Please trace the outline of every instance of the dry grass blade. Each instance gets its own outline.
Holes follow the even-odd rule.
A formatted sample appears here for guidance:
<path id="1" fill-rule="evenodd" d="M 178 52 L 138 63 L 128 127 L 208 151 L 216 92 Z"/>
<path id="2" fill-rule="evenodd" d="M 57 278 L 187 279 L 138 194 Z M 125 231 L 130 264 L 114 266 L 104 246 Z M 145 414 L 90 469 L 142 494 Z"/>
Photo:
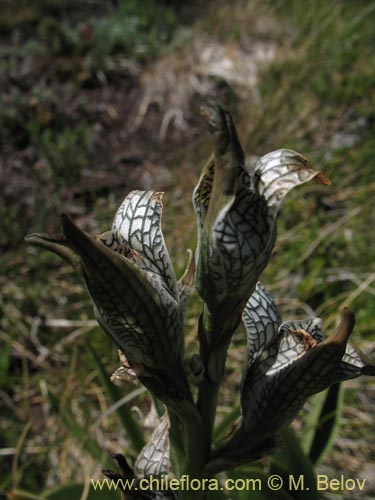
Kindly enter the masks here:
<path id="1" fill-rule="evenodd" d="M 360 214 L 361 210 L 361 207 L 357 207 L 352 210 L 346 213 L 339 219 L 333 223 L 329 224 L 320 230 L 318 236 L 308 247 L 303 253 L 299 259 L 297 263 L 299 265 L 309 258 L 320 244 L 322 241 L 326 241 L 329 237 L 333 236 L 335 232 L 347 222 L 347 221 Z"/>

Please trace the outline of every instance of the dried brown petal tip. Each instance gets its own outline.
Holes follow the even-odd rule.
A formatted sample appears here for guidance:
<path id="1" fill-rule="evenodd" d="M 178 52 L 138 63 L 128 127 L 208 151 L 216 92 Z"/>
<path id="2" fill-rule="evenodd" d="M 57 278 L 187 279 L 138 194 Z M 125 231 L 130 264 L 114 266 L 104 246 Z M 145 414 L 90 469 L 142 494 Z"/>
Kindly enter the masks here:
<path id="1" fill-rule="evenodd" d="M 152 199 L 153 199 L 161 203 L 164 196 L 164 192 L 155 192 L 152 197 Z"/>
<path id="2" fill-rule="evenodd" d="M 330 186 L 331 184 L 331 183 L 330 179 L 325 176 L 321 171 L 318 171 L 314 178 L 314 180 L 318 183 L 326 186 Z"/>
<path id="3" fill-rule="evenodd" d="M 341 313 L 341 320 L 337 328 L 329 340 L 336 343 L 341 344 L 346 344 L 353 330 L 355 323 L 355 316 L 354 312 L 350 309 L 345 306 Z"/>

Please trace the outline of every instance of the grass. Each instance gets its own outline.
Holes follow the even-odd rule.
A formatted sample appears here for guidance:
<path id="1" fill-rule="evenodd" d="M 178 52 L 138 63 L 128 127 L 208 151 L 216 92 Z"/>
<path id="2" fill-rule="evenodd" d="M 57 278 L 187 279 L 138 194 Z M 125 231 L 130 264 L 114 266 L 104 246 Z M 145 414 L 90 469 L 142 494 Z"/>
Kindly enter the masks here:
<path id="1" fill-rule="evenodd" d="M 295 31 L 290 30 L 282 35 L 290 37 L 279 59 L 261 78 L 260 91 L 265 115 L 275 117 L 273 123 L 261 127 L 263 137 L 267 138 L 266 148 L 271 149 L 277 144 L 303 151 L 311 160 L 314 167 L 323 171 L 332 181 L 332 187 L 325 192 L 311 185 L 292 195 L 292 200 L 285 206 L 281 217 L 283 226 L 289 237 L 276 248 L 276 255 L 281 258 L 280 267 L 295 275 L 297 295 L 326 318 L 327 326 L 332 328 L 336 310 L 346 304 L 358 311 L 357 332 L 370 340 L 374 326 L 367 287 L 371 288 L 374 278 L 374 251 L 371 242 L 371 231 L 367 230 L 374 222 L 370 196 L 374 191 L 374 176 L 371 167 L 374 149 L 373 72 L 370 64 L 372 31 L 368 21 L 374 6 L 366 3 L 353 5 L 334 1 L 333 6 L 323 2 L 311 2 L 306 9 L 298 2 L 292 2 L 281 3 L 277 12 L 283 19 L 294 20 Z M 262 138 L 254 147 L 263 149 Z M 254 144 L 254 137 L 249 130 L 250 141 Z"/>
<path id="2" fill-rule="evenodd" d="M 0 344 L 0 440 L 9 452 L 0 459 L 0 490 L 18 486 L 38 493 L 43 487 L 99 475 L 98 446 L 106 451 L 100 455 L 104 465 L 110 451 L 126 449 L 128 442 L 115 412 L 94 429 L 92 425 L 112 403 L 97 377 L 97 368 L 85 346 L 89 340 L 110 373 L 118 365 L 117 354 L 99 328 L 91 326 L 92 308 L 70 269 L 55 258 L 22 245 L 23 234 L 36 230 L 55 232 L 59 227 L 58 214 L 64 206 L 91 235 L 107 230 L 115 210 L 128 189 L 146 186 L 148 167 L 141 157 L 142 175 L 134 177 L 137 167 L 126 157 L 127 167 L 116 158 L 135 143 L 148 160 L 154 154 L 149 143 L 156 145 L 155 164 L 167 163 L 172 173 L 165 204 L 164 227 L 171 252 L 180 275 L 186 258 L 185 248 L 196 243 L 190 195 L 210 146 L 206 138 L 187 136 L 158 145 L 158 128 L 152 123 L 129 138 L 109 105 L 126 108 L 127 92 L 138 88 L 138 75 L 164 53 L 179 36 L 179 14 L 150 1 L 141 15 L 135 2 L 121 3 L 117 12 L 103 1 L 95 16 L 85 8 L 86 2 L 21 2 L 16 17 L 9 2 L 6 15 L 0 15 L 3 38 L 0 44 L 2 73 L 7 76 L 0 114 L 4 163 L 8 175 L 2 188 L 5 202 L 0 208 Z M 374 340 L 373 296 L 375 292 L 373 199 L 374 191 L 374 124 L 372 24 L 373 4 L 366 2 L 283 1 L 265 2 L 252 1 L 209 7 L 189 28 L 184 44 L 208 33 L 222 43 L 248 50 L 252 38 L 265 39 L 276 46 L 274 61 L 259 70 L 257 90 L 239 98 L 234 84 L 224 96 L 233 105 L 241 138 L 249 155 L 259 155 L 281 147 L 293 148 L 309 157 L 315 169 L 321 170 L 333 181 L 330 189 L 310 184 L 291 193 L 279 216 L 279 238 L 272 260 L 262 279 L 275 293 L 284 318 L 308 315 L 310 308 L 323 317 L 327 332 L 331 333 L 343 304 L 353 308 L 357 316 L 355 340 L 369 343 Z M 344 416 L 345 433 L 363 443 L 369 428 L 364 415 L 363 401 L 374 401 L 370 386 L 354 384 L 347 389 Z M 236 339 L 229 356 L 227 384 L 220 406 L 223 414 L 227 413 L 240 380 L 238 364 L 242 362 L 243 339 Z M 188 321 L 188 351 L 196 349 L 194 337 L 199 301 L 194 299 Z M 348 466 L 340 439 L 328 464 L 338 468 Z M 359 473 L 372 454 L 364 444 L 356 468 Z M 135 400 L 140 412 L 147 412 L 148 401 L 143 394 Z M 157 171 L 150 176 L 157 189 L 165 189 Z M 84 27 L 86 18 L 92 22 L 94 39 Z M 215 82 L 220 92 L 229 85 L 220 79 Z M 158 23 L 154 25 L 155 9 L 163 9 Z M 89 444 L 82 445 L 80 436 L 89 434 Z M 351 415 L 352 407 L 361 408 L 356 419 Z M 120 388 L 125 393 L 134 390 L 130 384 Z M 56 326 L 56 319 L 66 319 L 65 326 Z M 100 183 L 89 183 L 101 172 Z M 115 173 L 117 186 L 107 181 Z M 122 23 L 133 23 L 125 33 Z M 57 30 L 55 17 L 63 19 Z M 106 101 L 106 91 L 114 98 Z"/>

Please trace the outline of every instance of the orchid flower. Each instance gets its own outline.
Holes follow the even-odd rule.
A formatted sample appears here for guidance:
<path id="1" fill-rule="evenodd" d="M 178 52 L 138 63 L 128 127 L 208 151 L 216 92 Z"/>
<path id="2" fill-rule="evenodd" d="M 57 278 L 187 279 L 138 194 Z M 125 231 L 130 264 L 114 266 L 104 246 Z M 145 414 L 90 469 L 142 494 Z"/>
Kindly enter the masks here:
<path id="1" fill-rule="evenodd" d="M 94 238 L 83 232 L 66 215 L 62 216 L 63 235 L 32 234 L 27 237 L 28 242 L 51 250 L 70 262 L 83 280 L 94 304 L 96 317 L 101 327 L 118 346 L 124 354 L 131 367 L 136 369 L 140 379 L 152 380 L 152 386 L 162 399 L 179 399 L 192 400 L 183 368 L 183 313 L 180 303 L 179 288 L 161 230 L 162 194 L 149 191 L 133 191 L 127 196 L 115 215 L 112 229 Z"/>
<path id="2" fill-rule="evenodd" d="M 327 388 L 333 383 L 347 380 L 365 374 L 375 374 L 375 366 L 371 364 L 365 355 L 347 341 L 354 327 L 354 315 L 347 307 L 342 310 L 342 320 L 335 332 L 325 340 L 322 329 L 322 320 L 318 318 L 310 318 L 303 320 L 281 322 L 276 306 L 269 291 L 262 285 L 258 283 L 243 312 L 243 320 L 247 334 L 248 348 L 246 369 L 242 385 L 241 400 L 244 423 L 248 432 L 255 432 L 266 435 L 284 427 L 296 416 L 305 402 L 310 396 Z"/>
<path id="3" fill-rule="evenodd" d="M 123 493 L 122 498 L 125 500 L 179 500 L 177 493 L 167 488 L 168 484 L 168 475 L 170 471 L 170 443 L 169 434 L 170 422 L 167 413 L 164 413 L 159 422 L 155 427 L 149 441 L 141 450 L 134 464 L 134 468 L 131 468 L 122 454 L 112 455 L 119 465 L 120 473 L 107 469 L 103 471 L 108 478 L 116 480 L 118 485 L 123 485 Z M 142 481 L 145 479 L 151 482 L 152 488 L 146 489 L 145 483 L 142 488 Z M 153 488 L 158 482 L 161 486 L 160 490 Z"/>
<path id="4" fill-rule="evenodd" d="M 348 308 L 343 308 L 341 322 L 334 333 L 325 339 L 322 329 L 322 320 L 318 318 L 281 322 L 280 315 L 271 294 L 259 281 L 254 291 L 247 303 L 242 315 L 242 321 L 247 337 L 247 354 L 246 365 L 241 386 L 241 404 L 242 416 L 236 430 L 222 448 L 214 453 L 212 462 L 209 467 L 214 468 L 225 459 L 226 467 L 249 461 L 249 457 L 255 460 L 272 453 L 278 448 L 280 432 L 296 417 L 308 398 L 335 383 L 365 375 L 375 376 L 375 367 L 365 355 L 348 341 L 355 324 L 354 315 Z"/>
<path id="5" fill-rule="evenodd" d="M 242 304 L 241 311 L 252 292 L 261 273 L 268 263 L 276 239 L 276 216 L 282 200 L 291 189 L 312 179 L 326 185 L 330 182 L 323 174 L 312 169 L 307 159 L 294 151 L 283 149 L 272 152 L 260 158 L 253 169 L 246 170 L 244 155 L 230 114 L 222 109 L 213 99 L 209 98 L 203 112 L 215 142 L 215 151 L 205 167 L 193 194 L 193 201 L 198 221 L 198 233 L 196 287 L 211 313 L 224 307 L 226 313 L 238 303 Z"/>

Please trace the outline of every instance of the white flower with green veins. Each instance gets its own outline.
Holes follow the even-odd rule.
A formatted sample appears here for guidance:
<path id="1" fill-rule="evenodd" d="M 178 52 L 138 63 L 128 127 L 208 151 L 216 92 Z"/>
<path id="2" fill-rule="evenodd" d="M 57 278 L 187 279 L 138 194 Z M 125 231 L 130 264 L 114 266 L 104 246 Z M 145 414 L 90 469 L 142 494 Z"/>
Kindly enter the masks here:
<path id="1" fill-rule="evenodd" d="M 75 225 L 67 215 L 62 216 L 63 235 L 57 236 L 41 234 L 34 234 L 27 237 L 28 242 L 51 250 L 70 262 L 83 280 L 93 301 L 97 320 L 104 330 L 121 349 L 131 366 L 136 364 L 138 371 L 143 367 L 140 377 L 152 378 L 157 381 L 157 391 L 169 391 L 178 399 L 192 399 L 183 368 L 183 313 L 180 303 L 178 285 L 161 230 L 162 194 L 151 191 L 133 191 L 127 196 L 117 212 L 111 230 L 94 238 L 86 234 Z"/>
<path id="2" fill-rule="evenodd" d="M 314 171 L 307 160 L 301 155 L 291 150 L 283 149 L 272 152 L 260 158 L 253 169 L 246 171 L 244 156 L 231 116 L 213 99 L 209 99 L 202 111 L 208 122 L 209 129 L 214 138 L 214 153 L 205 167 L 192 197 L 198 221 L 198 233 L 196 287 L 211 313 L 222 306 L 226 307 L 230 304 L 245 303 L 253 291 L 261 273 L 268 263 L 276 239 L 276 216 L 282 200 L 290 189 L 314 178 L 320 183 L 329 184 L 328 180 L 322 173 Z"/>
<path id="3" fill-rule="evenodd" d="M 281 322 L 277 308 L 270 293 L 262 284 L 258 283 L 244 310 L 242 317 L 246 332 L 248 346 L 246 367 L 241 387 L 241 402 L 243 423 L 247 433 L 267 438 L 275 434 L 288 424 L 298 413 L 307 399 L 312 395 L 328 388 L 331 384 L 357 377 L 362 374 L 375 375 L 375 367 L 364 354 L 347 342 L 354 326 L 354 314 L 346 307 L 342 312 L 342 320 L 334 334 L 324 340 L 322 329 L 322 320 L 318 318 Z"/>

